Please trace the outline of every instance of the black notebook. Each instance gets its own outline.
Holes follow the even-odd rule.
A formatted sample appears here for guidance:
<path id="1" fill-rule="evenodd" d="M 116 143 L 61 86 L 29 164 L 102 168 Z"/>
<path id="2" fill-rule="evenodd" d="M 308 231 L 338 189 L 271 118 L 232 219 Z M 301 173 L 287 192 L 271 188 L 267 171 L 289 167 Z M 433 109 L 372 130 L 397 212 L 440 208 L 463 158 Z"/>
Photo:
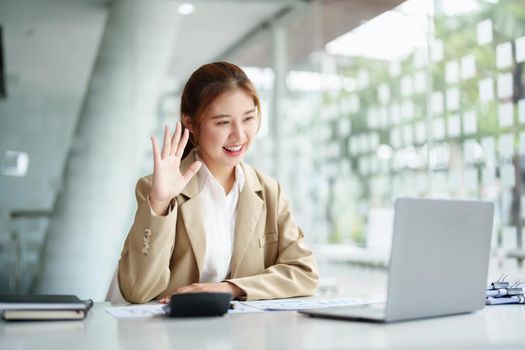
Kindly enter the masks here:
<path id="1" fill-rule="evenodd" d="M 93 300 L 82 300 L 73 295 L 0 295 L 0 309 L 3 313 L 3 319 L 8 320 L 57 320 L 84 319 L 93 304 Z"/>

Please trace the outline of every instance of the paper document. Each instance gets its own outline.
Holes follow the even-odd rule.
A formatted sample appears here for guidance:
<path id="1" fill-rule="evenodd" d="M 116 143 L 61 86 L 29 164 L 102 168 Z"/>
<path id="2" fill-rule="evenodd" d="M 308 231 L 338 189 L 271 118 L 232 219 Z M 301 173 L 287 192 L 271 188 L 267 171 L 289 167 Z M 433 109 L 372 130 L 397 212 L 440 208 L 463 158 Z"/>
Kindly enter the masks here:
<path id="1" fill-rule="evenodd" d="M 154 304 L 138 305 L 133 305 L 116 307 L 112 307 L 106 308 L 106 311 L 116 318 L 149 318 L 153 317 L 164 316 L 167 312 L 165 309 L 166 304 L 152 303 Z"/>
<path id="2" fill-rule="evenodd" d="M 331 299 L 309 298 L 291 298 L 287 299 L 262 300 L 258 301 L 232 301 L 233 308 L 227 311 L 229 314 L 250 313 L 257 313 L 267 311 L 292 311 L 305 309 L 331 307 L 334 306 L 344 306 L 369 303 L 370 301 L 359 298 L 335 298 Z M 112 307 L 106 308 L 107 312 L 116 318 L 146 318 L 161 317 L 167 315 L 166 304 L 152 303 L 143 305 L 133 305 Z"/>
<path id="3" fill-rule="evenodd" d="M 256 309 L 268 311 L 289 311 L 306 309 L 319 308 L 338 306 L 344 306 L 369 303 L 369 301 L 361 298 L 338 298 L 330 299 L 304 298 L 291 298 L 287 299 L 279 299 L 255 301 L 239 302 L 244 305 L 252 307 Z"/>
<path id="4" fill-rule="evenodd" d="M 232 300 L 231 304 L 233 308 L 229 309 L 228 312 L 229 314 L 248 313 L 253 313 L 264 312 L 264 310 L 248 305 L 244 304 L 247 302 L 233 301 Z"/>

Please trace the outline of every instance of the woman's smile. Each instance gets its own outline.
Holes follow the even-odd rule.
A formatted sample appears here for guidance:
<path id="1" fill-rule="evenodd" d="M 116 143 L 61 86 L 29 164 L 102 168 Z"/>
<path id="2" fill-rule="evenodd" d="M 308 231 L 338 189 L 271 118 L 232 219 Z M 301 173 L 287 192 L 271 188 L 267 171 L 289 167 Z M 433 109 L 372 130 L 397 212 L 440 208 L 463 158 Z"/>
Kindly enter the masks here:
<path id="1" fill-rule="evenodd" d="M 243 145 L 240 145 L 236 146 L 224 146 L 223 149 L 225 153 L 229 156 L 235 157 L 240 155 L 243 151 L 244 148 Z"/>

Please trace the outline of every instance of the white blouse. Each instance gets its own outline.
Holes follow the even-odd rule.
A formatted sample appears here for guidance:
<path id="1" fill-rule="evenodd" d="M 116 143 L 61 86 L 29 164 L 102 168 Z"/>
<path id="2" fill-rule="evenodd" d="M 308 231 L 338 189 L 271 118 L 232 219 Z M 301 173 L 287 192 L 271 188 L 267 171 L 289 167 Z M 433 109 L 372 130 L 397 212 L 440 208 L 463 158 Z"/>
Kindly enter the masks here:
<path id="1" fill-rule="evenodd" d="M 233 186 L 229 193 L 226 195 L 224 189 L 213 176 L 207 167 L 197 154 L 197 159 L 203 163 L 198 173 L 199 187 L 199 194 L 202 207 L 202 215 L 204 219 L 204 225 L 206 237 L 206 252 L 203 267 L 200 273 L 200 283 L 222 282 L 230 272 L 230 264 L 232 255 L 236 224 L 237 208 L 239 194 L 243 188 L 245 179 L 244 174 L 240 165 L 235 166 L 235 181 Z"/>

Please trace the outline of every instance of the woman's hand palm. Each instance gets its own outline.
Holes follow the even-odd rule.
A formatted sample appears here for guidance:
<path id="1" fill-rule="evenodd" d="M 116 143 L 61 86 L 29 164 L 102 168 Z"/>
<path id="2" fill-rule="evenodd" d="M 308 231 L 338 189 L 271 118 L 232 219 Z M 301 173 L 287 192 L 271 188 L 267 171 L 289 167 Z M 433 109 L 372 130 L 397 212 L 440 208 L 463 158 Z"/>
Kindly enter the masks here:
<path id="1" fill-rule="evenodd" d="M 168 127 L 165 128 L 162 152 L 159 149 L 156 139 L 152 136 L 152 142 L 154 158 L 154 166 L 152 188 L 150 195 L 150 199 L 160 202 L 169 202 L 180 193 L 189 181 L 201 167 L 201 162 L 194 162 L 183 175 L 180 168 L 181 158 L 189 137 L 187 128 L 181 138 L 181 126 L 178 122 L 174 133 L 172 136 Z"/>

